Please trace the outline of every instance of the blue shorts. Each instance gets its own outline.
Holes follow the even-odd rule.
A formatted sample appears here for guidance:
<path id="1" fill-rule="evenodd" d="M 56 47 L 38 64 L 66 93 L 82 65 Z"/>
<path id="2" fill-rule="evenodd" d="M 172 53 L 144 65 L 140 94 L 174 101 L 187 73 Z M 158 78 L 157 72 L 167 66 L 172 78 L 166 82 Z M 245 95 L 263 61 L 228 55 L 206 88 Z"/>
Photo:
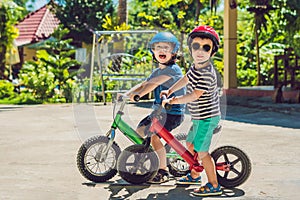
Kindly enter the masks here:
<path id="1" fill-rule="evenodd" d="M 162 118 L 159 120 L 162 125 L 170 132 L 177 127 L 182 123 L 184 119 L 184 115 L 175 115 L 171 114 L 161 113 Z M 138 127 L 144 126 L 148 127 L 144 130 L 149 130 L 150 124 L 151 126 L 152 117 L 153 117 L 152 113 L 146 117 L 139 122 Z M 146 133 L 145 133 L 146 135 L 148 134 Z"/>
<path id="2" fill-rule="evenodd" d="M 194 150 L 197 152 L 208 152 L 210 146 L 213 133 L 214 129 L 217 127 L 220 120 L 220 115 L 215 117 L 199 120 L 192 120 L 192 125 L 188 134 L 186 141 L 194 145 Z"/>

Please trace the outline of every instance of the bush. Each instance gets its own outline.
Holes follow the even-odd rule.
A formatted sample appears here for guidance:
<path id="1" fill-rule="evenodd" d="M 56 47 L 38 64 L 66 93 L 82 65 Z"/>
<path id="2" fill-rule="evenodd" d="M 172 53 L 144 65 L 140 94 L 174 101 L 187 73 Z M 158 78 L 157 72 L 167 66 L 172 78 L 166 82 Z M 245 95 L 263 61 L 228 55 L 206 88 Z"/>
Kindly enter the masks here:
<path id="1" fill-rule="evenodd" d="M 14 86 L 12 83 L 5 80 L 0 80 L 0 99 L 4 99 L 6 98 L 10 99 L 15 97 Z"/>

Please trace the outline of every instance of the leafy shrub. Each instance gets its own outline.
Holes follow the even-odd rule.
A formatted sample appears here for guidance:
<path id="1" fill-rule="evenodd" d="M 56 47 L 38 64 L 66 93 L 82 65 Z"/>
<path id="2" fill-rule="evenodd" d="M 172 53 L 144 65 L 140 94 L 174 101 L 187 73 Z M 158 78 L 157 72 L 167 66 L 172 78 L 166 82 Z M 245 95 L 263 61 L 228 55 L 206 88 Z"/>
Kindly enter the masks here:
<path id="1" fill-rule="evenodd" d="M 15 97 L 14 89 L 14 85 L 12 83 L 5 80 L 0 80 L 0 99 L 8 98 L 12 98 Z"/>

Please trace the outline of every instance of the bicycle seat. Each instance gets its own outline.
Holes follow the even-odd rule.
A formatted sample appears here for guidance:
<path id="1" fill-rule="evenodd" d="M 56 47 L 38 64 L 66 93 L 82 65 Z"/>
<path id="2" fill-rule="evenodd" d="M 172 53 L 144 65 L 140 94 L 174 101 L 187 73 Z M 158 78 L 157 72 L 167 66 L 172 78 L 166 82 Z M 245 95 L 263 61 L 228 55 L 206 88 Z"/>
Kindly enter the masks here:
<path id="1" fill-rule="evenodd" d="M 214 129 L 213 134 L 216 134 L 220 132 L 222 128 L 222 127 L 223 126 L 219 125 Z"/>

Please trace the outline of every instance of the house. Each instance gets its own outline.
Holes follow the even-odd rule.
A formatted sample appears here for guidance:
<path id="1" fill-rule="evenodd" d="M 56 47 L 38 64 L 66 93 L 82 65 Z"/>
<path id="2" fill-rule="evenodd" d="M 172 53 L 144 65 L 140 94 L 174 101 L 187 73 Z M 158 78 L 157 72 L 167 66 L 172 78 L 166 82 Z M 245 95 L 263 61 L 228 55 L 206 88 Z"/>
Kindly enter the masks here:
<path id="1" fill-rule="evenodd" d="M 28 48 L 28 46 L 42 41 L 48 39 L 50 36 L 59 25 L 60 22 L 52 11 L 51 12 L 52 6 L 52 1 L 51 1 L 39 9 L 28 14 L 23 20 L 19 22 L 16 26 L 19 30 L 19 35 L 16 39 L 16 46 L 18 47 L 20 56 L 20 61 L 21 65 L 25 61 L 32 60 L 36 53 L 36 49 L 32 49 Z"/>

